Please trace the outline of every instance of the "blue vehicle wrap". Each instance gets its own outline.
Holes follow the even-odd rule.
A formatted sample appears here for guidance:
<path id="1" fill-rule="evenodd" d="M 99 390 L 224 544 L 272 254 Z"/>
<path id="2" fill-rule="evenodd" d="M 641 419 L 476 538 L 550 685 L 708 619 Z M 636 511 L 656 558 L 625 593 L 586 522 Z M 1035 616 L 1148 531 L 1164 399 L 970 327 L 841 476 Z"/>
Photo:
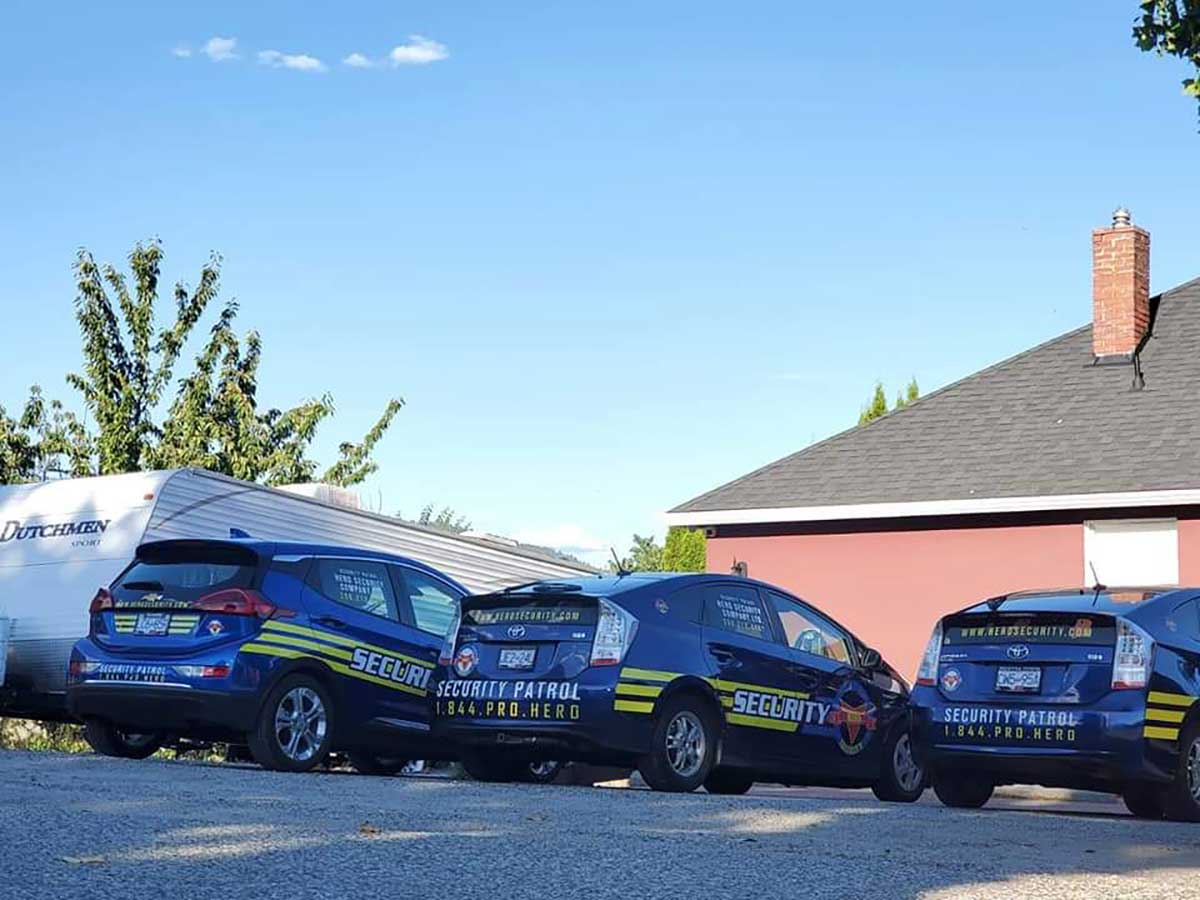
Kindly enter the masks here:
<path id="1" fill-rule="evenodd" d="M 72 649 L 68 677 L 68 706 L 78 718 L 107 721 L 126 730 L 150 730 L 197 738 L 242 742 L 258 723 L 268 694 L 286 676 L 302 674 L 316 679 L 332 700 L 333 749 L 363 748 L 435 758 L 443 755 L 430 742 L 433 712 L 432 680 L 445 628 L 465 590 L 450 578 L 413 560 L 343 547 L 247 541 L 165 541 L 141 546 L 133 563 L 94 601 L 89 634 Z"/>
<path id="2" fill-rule="evenodd" d="M 845 630 L 802 601 L 774 587 L 748 579 L 714 575 L 631 575 L 569 582 L 545 582 L 463 601 L 461 622 L 436 688 L 439 730 L 471 752 L 529 759 L 568 759 L 611 765 L 637 766 L 650 749 L 661 710 L 683 694 L 705 703 L 719 723 L 720 767 L 767 780 L 798 784 L 869 785 L 878 781 L 890 735 L 908 727 L 907 687 L 895 672 Z M 623 616 L 631 635 L 620 657 L 598 655 L 604 632 Z"/>

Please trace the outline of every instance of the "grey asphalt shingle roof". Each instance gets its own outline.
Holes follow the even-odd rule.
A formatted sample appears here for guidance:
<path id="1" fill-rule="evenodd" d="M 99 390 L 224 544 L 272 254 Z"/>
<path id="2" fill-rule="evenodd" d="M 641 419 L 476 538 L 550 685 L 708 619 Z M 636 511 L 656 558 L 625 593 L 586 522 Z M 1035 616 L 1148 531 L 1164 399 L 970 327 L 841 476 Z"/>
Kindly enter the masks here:
<path id="1" fill-rule="evenodd" d="M 1133 392 L 1131 365 L 1094 366 L 1091 325 L 1080 328 L 958 381 L 872 423 L 835 435 L 676 507 L 673 512 L 1009 497 L 1200 488 L 1200 282 L 1200 278 L 1159 295 L 1152 334 L 1141 355 L 1146 388 Z"/>

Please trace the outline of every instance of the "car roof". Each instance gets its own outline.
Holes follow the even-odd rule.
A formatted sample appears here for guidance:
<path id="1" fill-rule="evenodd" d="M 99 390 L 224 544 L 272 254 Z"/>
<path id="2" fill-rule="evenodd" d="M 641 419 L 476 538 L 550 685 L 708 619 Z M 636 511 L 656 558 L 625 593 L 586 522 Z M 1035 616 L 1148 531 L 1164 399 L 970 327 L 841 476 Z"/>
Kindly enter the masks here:
<path id="1" fill-rule="evenodd" d="M 1186 588 L 1171 586 L 1134 586 L 1120 587 L 1053 589 L 1024 591 L 998 596 L 982 601 L 953 614 L 997 612 L 1002 613 L 1062 612 L 1075 613 L 1100 612 L 1118 615 L 1145 608 L 1161 598 L 1177 595 L 1181 601 L 1200 592 L 1200 588 Z"/>
<path id="2" fill-rule="evenodd" d="M 736 581 L 756 586 L 766 586 L 752 580 L 736 576 L 710 573 L 644 572 L 637 572 L 621 575 L 606 575 L 568 579 L 551 579 L 515 586 L 496 593 L 511 595 L 560 592 L 565 593 L 577 592 L 588 596 L 611 597 L 653 587 L 674 589 L 694 584 Z"/>

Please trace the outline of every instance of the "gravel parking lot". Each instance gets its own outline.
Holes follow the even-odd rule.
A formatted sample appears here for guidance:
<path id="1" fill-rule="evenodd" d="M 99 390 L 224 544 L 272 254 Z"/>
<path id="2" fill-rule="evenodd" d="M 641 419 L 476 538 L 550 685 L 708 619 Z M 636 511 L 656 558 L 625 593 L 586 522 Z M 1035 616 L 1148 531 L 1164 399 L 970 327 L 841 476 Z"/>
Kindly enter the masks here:
<path id="1" fill-rule="evenodd" d="M 1200 826 L 1135 821 L 1117 803 L 1008 798 L 981 812 L 950 811 L 928 798 L 913 806 L 878 805 L 867 793 L 760 788 L 746 797 L 674 796 L 636 790 L 490 785 L 416 778 L 371 778 L 351 774 L 283 775 L 247 767 L 159 761 L 132 762 L 88 756 L 0 752 L 0 898 L 206 898 L 389 897 L 543 897 L 638 898 L 697 895 L 705 897 L 1011 897 L 1200 897 Z"/>

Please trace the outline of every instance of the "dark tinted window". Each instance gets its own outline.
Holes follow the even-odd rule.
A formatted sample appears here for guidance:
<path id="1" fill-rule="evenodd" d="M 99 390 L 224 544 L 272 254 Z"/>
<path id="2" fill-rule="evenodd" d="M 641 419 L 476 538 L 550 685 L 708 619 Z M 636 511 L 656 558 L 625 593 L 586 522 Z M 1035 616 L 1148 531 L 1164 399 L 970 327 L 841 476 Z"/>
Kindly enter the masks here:
<path id="1" fill-rule="evenodd" d="M 704 622 L 707 626 L 768 641 L 775 640 L 768 618 L 756 589 L 746 586 L 726 584 L 705 587 Z"/>
<path id="2" fill-rule="evenodd" d="M 449 585 L 420 571 L 406 567 L 399 567 L 412 612 L 415 626 L 421 630 L 443 637 L 448 630 L 461 594 Z"/>
<path id="3" fill-rule="evenodd" d="M 395 595 L 387 568 L 384 564 L 365 560 L 319 559 L 314 568 L 314 587 L 323 595 L 334 602 L 369 614 L 399 621 Z"/>
<path id="4" fill-rule="evenodd" d="M 777 613 L 788 645 L 795 649 L 848 664 L 851 662 L 850 642 L 846 633 L 810 609 L 797 603 L 790 598 L 774 592 L 767 592 Z"/>
<path id="5" fill-rule="evenodd" d="M 157 605 L 188 604 L 216 591 L 231 588 L 247 588 L 251 586 L 255 571 L 253 566 L 233 563 L 190 560 L 175 562 L 137 561 L 119 577 L 112 590 L 115 601 L 121 605 Z"/>

